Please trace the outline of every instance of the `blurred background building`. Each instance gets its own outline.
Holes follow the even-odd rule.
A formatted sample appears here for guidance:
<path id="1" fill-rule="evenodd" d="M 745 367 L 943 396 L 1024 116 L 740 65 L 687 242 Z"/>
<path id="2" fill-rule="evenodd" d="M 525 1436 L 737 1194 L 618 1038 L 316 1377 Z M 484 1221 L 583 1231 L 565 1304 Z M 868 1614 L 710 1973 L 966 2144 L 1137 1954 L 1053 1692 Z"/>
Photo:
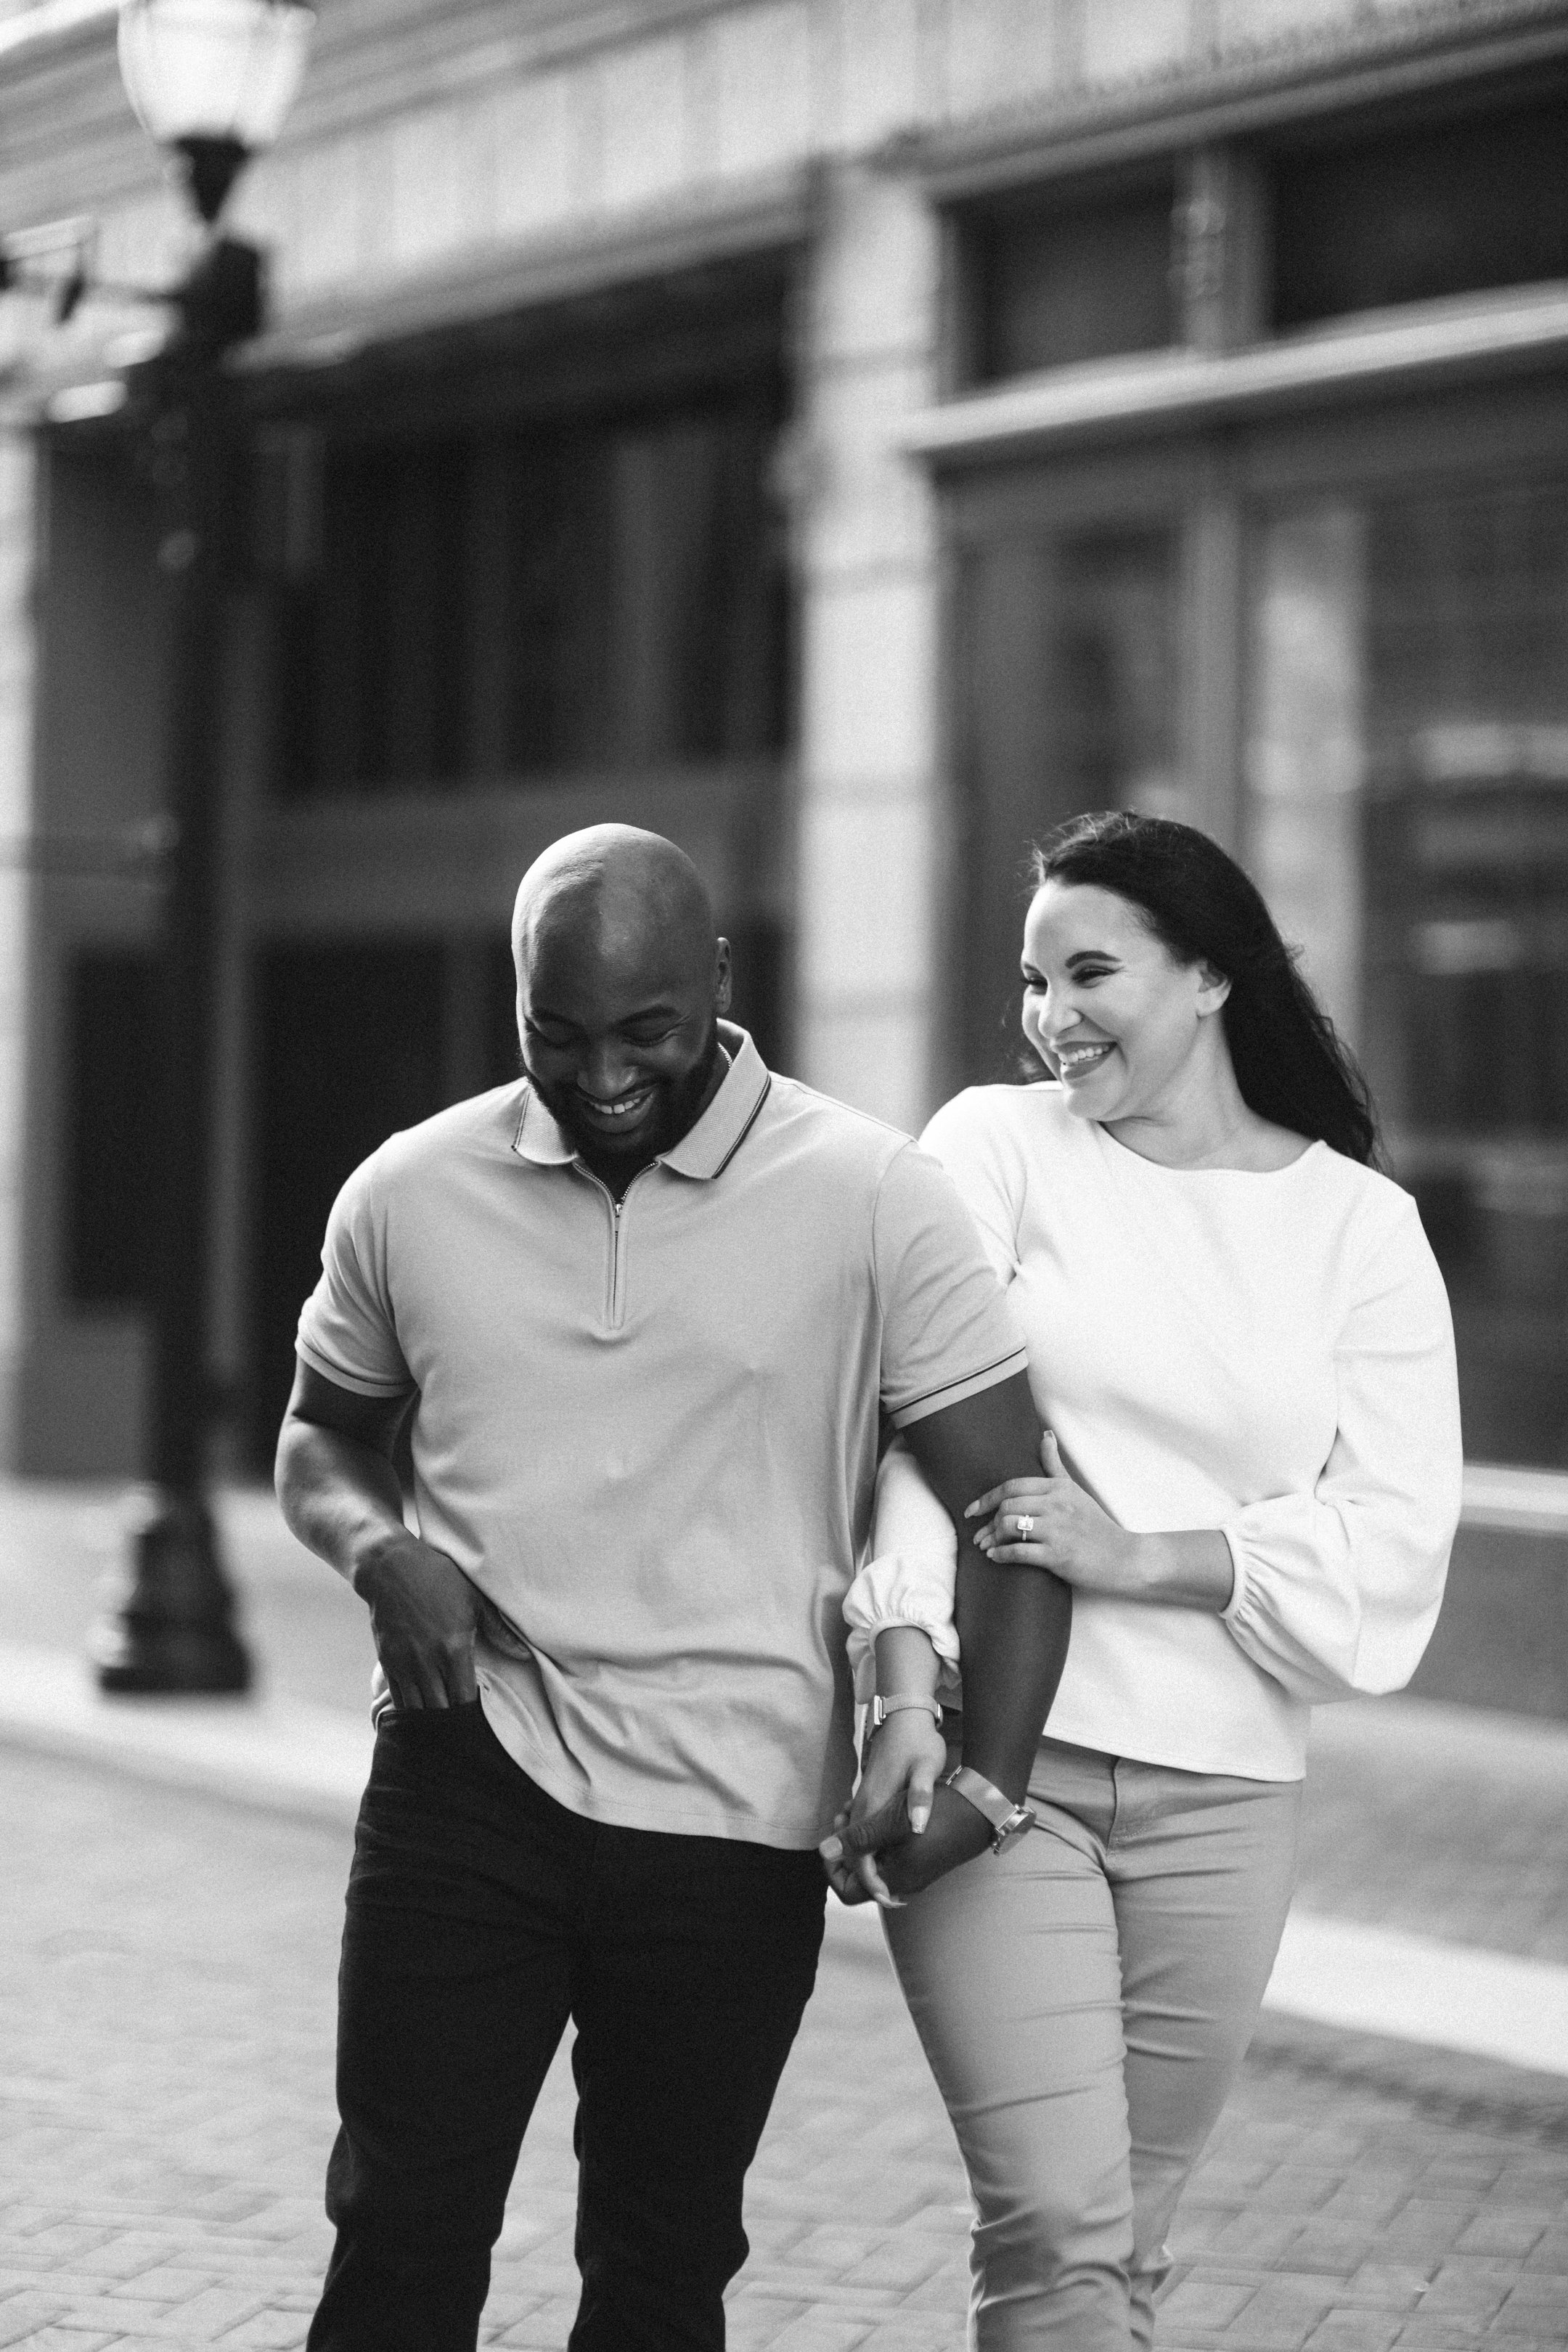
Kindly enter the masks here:
<path id="1" fill-rule="evenodd" d="M 1453 1292 L 1473 1475 L 1452 1604 L 1426 1675 L 1430 1689 L 1568 1714 L 1568 5 L 1498 0 L 323 0 L 313 64 L 283 142 L 242 184 L 234 218 L 272 250 L 272 327 L 247 352 L 227 625 L 212 1364 L 234 1466 L 264 1465 L 291 1373 L 291 1334 L 337 1182 L 386 1133 L 515 1069 L 506 919 L 519 872 L 560 831 L 614 816 L 669 833 L 704 866 L 737 952 L 740 1013 L 778 1065 L 908 1128 L 959 1084 L 1013 1067 L 1020 871 L 1028 838 L 1076 809 L 1118 803 L 1188 818 L 1238 851 L 1364 1062 Z M 0 1463 L 57 1475 L 134 1469 L 145 1412 L 147 1244 L 161 1163 L 149 1067 L 153 894 L 143 880 L 26 857 L 26 843 L 100 841 L 157 814 L 162 746 L 153 493 L 127 430 L 94 396 L 138 314 L 98 301 L 45 336 L 15 297 L 0 310 Z M 91 214 L 106 280 L 166 281 L 182 217 L 121 94 L 107 0 L 0 0 L 0 230 Z"/>

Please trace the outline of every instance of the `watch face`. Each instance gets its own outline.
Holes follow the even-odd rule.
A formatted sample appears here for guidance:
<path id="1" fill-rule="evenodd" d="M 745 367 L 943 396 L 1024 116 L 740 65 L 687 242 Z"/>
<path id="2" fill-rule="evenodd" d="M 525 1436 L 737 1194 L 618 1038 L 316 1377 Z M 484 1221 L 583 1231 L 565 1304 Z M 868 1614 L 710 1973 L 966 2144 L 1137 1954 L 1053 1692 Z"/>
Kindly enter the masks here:
<path id="1" fill-rule="evenodd" d="M 1031 1808 L 1022 1807 L 1010 1815 L 998 1828 L 994 1851 L 999 1854 L 1035 1827 L 1038 1819 Z"/>

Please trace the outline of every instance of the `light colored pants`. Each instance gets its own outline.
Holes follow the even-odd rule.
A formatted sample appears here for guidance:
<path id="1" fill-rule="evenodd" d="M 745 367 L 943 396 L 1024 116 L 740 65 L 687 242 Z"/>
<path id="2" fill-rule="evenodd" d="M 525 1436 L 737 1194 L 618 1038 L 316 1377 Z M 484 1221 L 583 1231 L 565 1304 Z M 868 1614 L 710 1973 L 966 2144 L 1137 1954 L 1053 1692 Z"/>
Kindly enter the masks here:
<path id="1" fill-rule="evenodd" d="M 1294 1873 L 1301 1785 L 1194 1774 L 1044 1740 L 1029 1790 L 1041 1825 L 998 1858 L 985 1853 L 884 1918 L 893 1962 L 963 2154 L 977 2212 L 973 2242 L 972 2342 L 983 2352 L 1071 2347 L 1071 2352 L 1124 2352 L 1152 2343 L 1152 2295 L 1171 2263 L 1164 2239 L 1176 2202 L 1238 2072 L 1280 1939 Z"/>

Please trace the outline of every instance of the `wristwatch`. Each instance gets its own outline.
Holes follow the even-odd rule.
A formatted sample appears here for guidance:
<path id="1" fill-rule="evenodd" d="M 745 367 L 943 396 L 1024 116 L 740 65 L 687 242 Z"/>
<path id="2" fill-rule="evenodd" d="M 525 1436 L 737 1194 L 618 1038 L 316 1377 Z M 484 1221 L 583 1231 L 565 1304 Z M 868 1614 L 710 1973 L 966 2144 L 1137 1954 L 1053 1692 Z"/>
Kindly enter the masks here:
<path id="1" fill-rule="evenodd" d="M 895 1713 L 917 1708 L 930 1713 L 939 1729 L 942 1721 L 942 1710 L 934 1697 L 923 1695 L 907 1694 L 883 1697 L 880 1694 L 872 1697 L 869 1711 L 869 1728 L 874 1731 Z"/>
<path id="2" fill-rule="evenodd" d="M 1037 1814 L 1025 1802 L 1015 1803 L 995 1785 L 975 1770 L 962 1764 L 942 1777 L 941 1784 L 952 1790 L 988 1820 L 994 1832 L 991 1852 L 999 1857 L 1008 1846 L 1037 1825 Z"/>

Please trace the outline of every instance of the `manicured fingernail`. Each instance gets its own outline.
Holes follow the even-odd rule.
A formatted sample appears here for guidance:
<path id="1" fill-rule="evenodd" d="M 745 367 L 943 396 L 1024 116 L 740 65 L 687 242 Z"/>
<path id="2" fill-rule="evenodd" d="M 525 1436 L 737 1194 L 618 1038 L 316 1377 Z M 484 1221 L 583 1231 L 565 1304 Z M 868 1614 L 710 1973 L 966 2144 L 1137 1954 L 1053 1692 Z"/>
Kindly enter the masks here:
<path id="1" fill-rule="evenodd" d="M 966 1518 L 973 1517 L 980 1507 L 973 1502 L 970 1506 L 966 1507 L 963 1515 Z"/>
<path id="2" fill-rule="evenodd" d="M 929 1809 L 910 1809 L 910 1822 L 911 1832 L 918 1835 L 925 1829 L 929 1816 Z"/>

